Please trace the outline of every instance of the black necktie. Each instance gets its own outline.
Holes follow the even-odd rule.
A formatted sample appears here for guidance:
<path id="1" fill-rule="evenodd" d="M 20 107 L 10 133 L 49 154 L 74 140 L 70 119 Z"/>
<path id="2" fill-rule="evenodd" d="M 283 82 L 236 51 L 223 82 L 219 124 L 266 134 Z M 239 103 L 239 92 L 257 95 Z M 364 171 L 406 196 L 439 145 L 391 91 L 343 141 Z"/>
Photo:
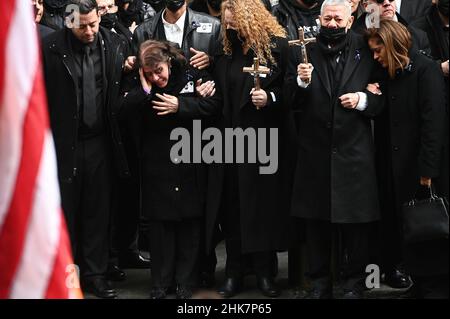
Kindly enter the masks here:
<path id="1" fill-rule="evenodd" d="M 96 117 L 96 95 L 95 76 L 95 72 L 93 62 L 90 55 L 90 49 L 89 45 L 84 47 L 83 68 L 83 117 L 83 121 L 86 126 L 91 127 L 94 125 Z"/>

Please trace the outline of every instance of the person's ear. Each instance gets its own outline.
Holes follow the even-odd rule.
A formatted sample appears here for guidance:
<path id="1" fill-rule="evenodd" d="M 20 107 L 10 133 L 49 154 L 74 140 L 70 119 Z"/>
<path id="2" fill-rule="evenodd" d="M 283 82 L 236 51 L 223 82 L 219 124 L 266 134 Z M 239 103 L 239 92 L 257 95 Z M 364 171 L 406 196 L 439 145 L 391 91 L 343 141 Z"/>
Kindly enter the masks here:
<path id="1" fill-rule="evenodd" d="M 349 28 L 347 29 L 351 29 L 352 26 L 354 21 L 354 16 L 351 16 L 349 19 L 347 27 Z"/>

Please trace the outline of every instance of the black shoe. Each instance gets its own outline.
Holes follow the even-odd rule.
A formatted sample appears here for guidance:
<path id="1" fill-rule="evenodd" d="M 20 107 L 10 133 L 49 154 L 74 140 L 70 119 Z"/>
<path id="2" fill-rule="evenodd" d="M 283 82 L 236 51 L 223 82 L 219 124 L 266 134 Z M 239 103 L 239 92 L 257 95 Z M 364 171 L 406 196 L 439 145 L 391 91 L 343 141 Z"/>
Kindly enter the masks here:
<path id="1" fill-rule="evenodd" d="M 230 277 L 225 279 L 225 281 L 222 286 L 218 289 L 218 293 L 223 297 L 226 298 L 230 298 L 236 295 L 240 292 L 242 291 L 242 279 L 238 278 L 232 278 Z"/>
<path id="2" fill-rule="evenodd" d="M 112 299 L 117 297 L 117 292 L 113 289 L 112 288 L 105 278 L 101 277 L 98 277 L 84 281 L 83 286 L 83 291 L 86 292 L 91 293 L 97 297 L 107 299 Z"/>
<path id="3" fill-rule="evenodd" d="M 120 259 L 119 266 L 124 269 L 150 269 L 150 259 L 146 258 L 140 254 L 136 252 L 133 252 L 120 257 Z"/>
<path id="4" fill-rule="evenodd" d="M 352 289 L 354 290 L 344 290 L 343 294 L 341 298 L 342 299 L 364 299 L 364 296 L 361 290 L 357 289 Z"/>
<path id="5" fill-rule="evenodd" d="M 116 265 L 112 264 L 109 264 L 108 267 L 107 271 L 106 276 L 107 279 L 113 281 L 124 281 L 126 278 L 126 273 Z"/>
<path id="6" fill-rule="evenodd" d="M 301 287 L 295 287 L 292 292 L 292 296 L 291 299 L 304 299 L 308 292 L 303 288 Z"/>
<path id="7" fill-rule="evenodd" d="M 273 278 L 265 277 L 260 277 L 258 278 L 257 279 L 257 285 L 259 289 L 263 295 L 270 298 L 274 298 L 280 296 L 281 292 L 281 291 L 277 286 Z"/>
<path id="8" fill-rule="evenodd" d="M 153 287 L 151 290 L 150 295 L 150 299 L 164 299 L 167 297 L 168 289 L 169 288 L 163 287 Z"/>
<path id="9" fill-rule="evenodd" d="M 215 283 L 215 277 L 214 273 L 202 272 L 200 275 L 200 287 L 202 288 L 209 289 L 214 287 Z"/>
<path id="10" fill-rule="evenodd" d="M 300 298 L 298 299 L 332 299 L 333 296 L 331 290 L 329 289 L 324 290 L 322 289 L 314 289 L 314 288 L 310 290 L 305 294 L 302 294 Z"/>
<path id="11" fill-rule="evenodd" d="M 189 287 L 181 285 L 178 285 L 176 291 L 176 298 L 179 299 L 185 300 L 188 299 L 192 299 L 193 292 Z"/>
<path id="12" fill-rule="evenodd" d="M 385 284 L 395 289 L 405 289 L 411 286 L 412 283 L 408 275 L 404 274 L 404 273 L 397 269 L 393 271 L 385 274 L 385 276 L 384 280 Z"/>

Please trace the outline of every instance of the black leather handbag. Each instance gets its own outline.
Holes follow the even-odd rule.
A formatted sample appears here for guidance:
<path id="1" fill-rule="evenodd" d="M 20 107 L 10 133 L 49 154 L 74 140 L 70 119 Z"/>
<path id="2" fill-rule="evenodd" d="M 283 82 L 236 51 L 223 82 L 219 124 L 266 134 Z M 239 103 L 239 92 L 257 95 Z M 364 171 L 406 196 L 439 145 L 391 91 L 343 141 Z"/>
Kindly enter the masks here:
<path id="1" fill-rule="evenodd" d="M 449 227 L 448 204 L 445 199 L 437 196 L 432 188 L 430 186 L 430 198 L 422 199 L 419 200 L 416 198 L 403 205 L 402 210 L 403 235 L 404 243 L 409 244 L 448 238 L 449 234 Z"/>

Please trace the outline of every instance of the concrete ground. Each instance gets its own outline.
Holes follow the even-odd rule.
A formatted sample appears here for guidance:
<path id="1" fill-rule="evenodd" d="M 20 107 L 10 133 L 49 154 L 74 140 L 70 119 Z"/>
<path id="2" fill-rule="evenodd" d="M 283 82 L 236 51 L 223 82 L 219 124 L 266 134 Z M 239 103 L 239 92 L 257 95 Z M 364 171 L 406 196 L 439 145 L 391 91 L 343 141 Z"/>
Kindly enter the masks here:
<path id="1" fill-rule="evenodd" d="M 122 282 L 114 282 L 113 285 L 116 289 L 119 295 L 119 299 L 149 299 L 151 279 L 149 270 L 135 269 L 126 269 L 127 279 Z M 279 267 L 278 283 L 283 290 L 283 292 L 279 299 L 292 299 L 295 292 L 289 285 L 288 280 L 288 253 L 278 253 Z M 395 299 L 404 298 L 405 290 L 401 290 L 393 289 L 384 285 L 377 289 L 373 289 L 365 294 L 365 297 L 369 299 Z M 232 299 L 268 299 L 261 295 L 256 287 L 256 283 L 255 276 L 248 276 L 245 280 L 245 287 L 244 291 Z M 224 244 L 220 244 L 216 250 L 218 260 L 216 276 L 216 281 L 219 285 L 224 277 L 224 270 L 226 257 Z M 94 296 L 88 294 L 84 296 L 89 299 L 95 299 Z M 168 299 L 174 299 L 175 295 L 169 295 Z M 213 293 L 208 296 L 216 296 Z"/>

